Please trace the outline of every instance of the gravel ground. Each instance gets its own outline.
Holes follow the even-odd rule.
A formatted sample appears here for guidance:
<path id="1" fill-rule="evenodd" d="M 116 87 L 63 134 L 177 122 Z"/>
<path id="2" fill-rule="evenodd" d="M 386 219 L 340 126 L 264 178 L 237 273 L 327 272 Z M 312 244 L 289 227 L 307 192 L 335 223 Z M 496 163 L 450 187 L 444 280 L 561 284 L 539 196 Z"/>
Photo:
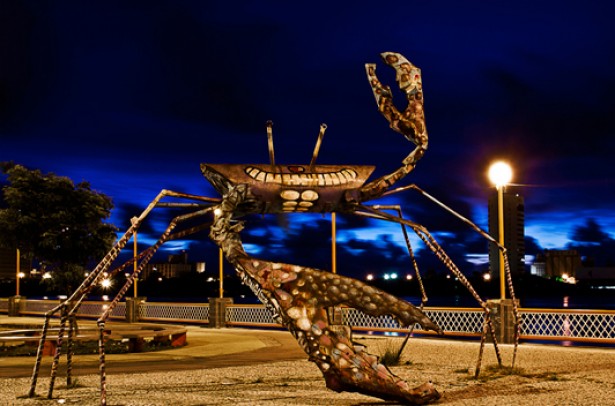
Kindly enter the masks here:
<path id="1" fill-rule="evenodd" d="M 577 348 L 544 345 L 522 345 L 519 349 L 515 374 L 505 374 L 492 370 L 496 362 L 493 347 L 487 346 L 485 350 L 482 379 L 474 380 L 473 376 L 479 343 L 436 339 L 411 339 L 402 357 L 402 366 L 390 368 L 397 374 L 416 386 L 428 380 L 432 381 L 443 395 L 438 405 L 615 405 L 615 349 Z M 108 405 L 361 405 L 394 404 L 370 397 L 351 393 L 336 393 L 326 389 L 324 381 L 315 365 L 305 360 L 241 366 L 162 372 L 151 372 L 108 375 Z M 0 405 L 100 405 L 98 375 L 77 376 L 77 388 L 67 389 L 61 378 L 57 380 L 53 399 L 24 397 L 29 387 L 29 378 L 7 378 L 0 380 Z M 367 344 L 370 352 L 380 354 L 388 347 L 400 346 L 400 338 L 354 338 Z M 45 395 L 49 380 L 48 376 L 41 375 L 37 389 L 37 395 Z M 512 358 L 512 346 L 501 345 L 504 364 L 509 366 Z M 276 359 L 275 347 L 272 347 L 272 359 Z"/>

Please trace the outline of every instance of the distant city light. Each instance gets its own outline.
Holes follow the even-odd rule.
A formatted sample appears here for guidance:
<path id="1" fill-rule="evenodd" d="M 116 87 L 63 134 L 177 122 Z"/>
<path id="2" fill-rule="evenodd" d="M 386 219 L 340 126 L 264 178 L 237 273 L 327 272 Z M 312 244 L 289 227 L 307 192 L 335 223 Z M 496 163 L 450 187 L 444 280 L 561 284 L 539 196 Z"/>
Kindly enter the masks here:
<path id="1" fill-rule="evenodd" d="M 42 276 L 43 279 L 48 279 L 52 278 L 52 276 L 50 272 L 45 272 Z"/>
<path id="2" fill-rule="evenodd" d="M 19 272 L 18 274 L 19 278 L 24 278 L 26 276 L 24 272 Z"/>
<path id="3" fill-rule="evenodd" d="M 100 284 L 103 288 L 108 288 L 112 286 L 112 280 L 108 279 L 103 279 Z"/>
<path id="4" fill-rule="evenodd" d="M 369 274 L 366 276 L 366 280 L 371 281 L 374 279 L 374 275 L 373 274 Z"/>
<path id="5" fill-rule="evenodd" d="M 398 274 L 396 273 L 391 273 L 391 279 L 396 279 L 398 278 Z"/>
<path id="6" fill-rule="evenodd" d="M 413 278 L 414 277 L 410 274 L 407 274 L 406 277 L 407 280 L 412 280 Z"/>
<path id="7" fill-rule="evenodd" d="M 491 275 L 490 273 L 487 273 L 483 274 L 483 277 L 484 281 L 490 281 L 491 279 Z"/>

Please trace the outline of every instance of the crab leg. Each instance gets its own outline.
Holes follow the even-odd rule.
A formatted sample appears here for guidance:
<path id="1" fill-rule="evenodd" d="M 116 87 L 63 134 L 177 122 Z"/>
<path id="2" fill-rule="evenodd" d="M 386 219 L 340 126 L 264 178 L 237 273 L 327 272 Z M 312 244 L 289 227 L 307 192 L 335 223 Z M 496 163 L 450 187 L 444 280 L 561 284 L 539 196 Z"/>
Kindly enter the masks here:
<path id="1" fill-rule="evenodd" d="M 412 228 L 419 237 L 426 245 L 457 278 L 468 290 L 483 309 L 484 317 L 484 327 L 481 338 L 481 346 L 476 371 L 479 372 L 482 359 L 483 348 L 485 340 L 485 335 L 489 332 L 492 340 L 499 365 L 502 365 L 502 361 L 489 308 L 484 300 L 478 294 L 471 284 L 429 232 L 425 227 L 411 221 L 393 216 L 368 206 L 359 206 L 367 212 L 357 211 L 355 214 L 362 216 L 387 220 L 407 225 Z"/>
<path id="2" fill-rule="evenodd" d="M 506 248 L 502 245 L 494 238 L 471 221 L 426 192 L 415 184 L 405 186 L 391 190 L 383 194 L 384 196 L 400 192 L 411 189 L 415 190 L 424 196 L 458 218 L 465 223 L 490 242 L 494 244 L 503 252 L 504 258 L 504 269 L 507 286 L 512 302 L 513 313 L 515 322 L 514 341 L 514 348 L 512 362 L 512 368 L 515 364 L 519 341 L 521 318 L 519 312 L 515 293 L 512 281 L 511 271 Z"/>
<path id="3" fill-rule="evenodd" d="M 354 279 L 323 271 L 295 265 L 265 261 L 253 258 L 246 254 L 239 236 L 243 223 L 232 219 L 238 205 L 249 204 L 252 199 L 245 184 L 230 187 L 215 215 L 210 236 L 221 248 L 227 259 L 235 268 L 246 284 L 252 288 L 262 302 L 272 310 L 274 319 L 288 328 L 312 361 L 316 363 L 325 378 L 327 387 L 338 392 L 345 391 L 358 392 L 388 400 L 396 400 L 404 403 L 423 404 L 436 400 L 441 396 L 429 382 L 413 389 L 404 381 L 378 362 L 378 357 L 367 353 L 364 348 L 351 342 L 350 334 L 331 325 L 327 310 L 335 306 L 345 305 L 354 307 L 372 316 L 391 315 L 404 327 L 419 323 L 426 329 L 441 333 L 440 329 L 421 311 L 409 303 Z"/>
<path id="4" fill-rule="evenodd" d="M 100 281 L 120 252 L 136 231 L 143 220 L 160 202 L 165 197 L 172 197 L 189 199 L 211 203 L 217 203 L 221 199 L 181 193 L 163 189 L 152 201 L 139 217 L 134 217 L 130 228 L 120 237 L 112 248 L 99 263 L 89 274 L 70 297 L 45 314 L 45 321 L 38 347 L 35 364 L 33 369 L 28 397 L 34 397 L 42 358 L 43 349 L 51 317 L 61 311 L 61 321 L 57 339 L 57 346 L 51 366 L 51 377 L 47 397 L 51 398 L 53 394 L 53 389 L 59 361 L 61 346 L 64 336 L 66 321 L 76 313 L 86 296 Z M 68 362 L 72 362 L 72 354 L 67 355 Z M 69 333 L 69 340 L 72 340 Z M 69 351 L 73 350 L 69 346 Z"/>
<path id="5" fill-rule="evenodd" d="M 406 226 L 405 224 L 401 223 L 400 224 L 407 248 L 413 267 L 419 285 L 419 289 L 421 293 L 421 302 L 419 308 L 422 311 L 425 305 L 428 300 L 416 259 L 411 245 Z M 373 207 L 382 210 L 392 210 L 396 211 L 399 218 L 403 217 L 400 205 L 388 205 L 386 206 L 380 205 Z M 413 332 L 415 325 L 411 325 L 398 351 L 398 358 L 400 357 L 409 339 Z"/>

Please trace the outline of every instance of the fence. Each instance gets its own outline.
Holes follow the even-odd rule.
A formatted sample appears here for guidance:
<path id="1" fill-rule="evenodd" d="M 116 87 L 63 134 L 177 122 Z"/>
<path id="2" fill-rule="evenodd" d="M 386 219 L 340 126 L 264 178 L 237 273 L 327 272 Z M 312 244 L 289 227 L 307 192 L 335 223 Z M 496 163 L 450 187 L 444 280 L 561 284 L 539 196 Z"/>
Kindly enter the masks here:
<path id="1" fill-rule="evenodd" d="M 538 309 L 522 308 L 518 310 L 521 316 L 520 335 L 521 340 L 548 340 L 593 343 L 615 345 L 615 310 L 588 310 Z M 171 322 L 189 324 L 209 324 L 209 304 L 193 303 L 170 303 L 144 302 L 139 305 L 139 321 Z M 482 331 L 483 313 L 480 308 L 458 308 L 428 307 L 423 310 L 430 318 L 444 330 L 446 337 L 479 337 Z M 268 310 L 262 305 L 235 305 L 231 304 L 226 306 L 225 319 L 227 327 L 282 327 L 274 322 Z M 342 321 L 352 326 L 354 331 L 373 331 L 393 333 L 404 333 L 408 330 L 403 328 L 390 316 L 371 317 L 353 308 L 342 308 Z M 27 300 L 20 311 L 20 315 L 43 315 L 58 305 L 59 301 L 41 300 Z M 98 317 L 107 307 L 109 302 L 84 302 L 79 310 L 78 316 L 92 318 Z M 123 319 L 126 315 L 126 304 L 121 302 L 112 310 L 111 319 Z M 0 313 L 8 313 L 8 299 L 0 299 Z M 418 334 L 430 334 L 417 325 L 414 331 Z"/>

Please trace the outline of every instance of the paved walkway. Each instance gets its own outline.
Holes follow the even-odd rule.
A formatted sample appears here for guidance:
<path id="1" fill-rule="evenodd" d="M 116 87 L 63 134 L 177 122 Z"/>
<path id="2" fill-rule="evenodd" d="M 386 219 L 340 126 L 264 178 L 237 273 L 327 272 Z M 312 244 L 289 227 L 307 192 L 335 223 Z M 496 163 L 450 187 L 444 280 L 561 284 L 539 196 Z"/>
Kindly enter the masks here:
<path id="1" fill-rule="evenodd" d="M 301 349 L 294 338 L 287 331 L 232 329 L 210 329 L 206 327 L 187 326 L 187 345 L 183 347 L 151 352 L 120 354 L 108 354 L 106 367 L 109 374 L 151 371 L 186 370 L 248 365 L 274 361 L 306 360 L 307 356 Z M 0 378 L 31 376 L 35 359 L 34 355 L 19 357 L 0 357 Z M 11 317 L 0 315 L 0 330 L 42 327 L 43 319 L 31 317 Z M 78 355 L 75 362 L 73 373 L 77 375 L 97 374 L 99 369 L 98 354 Z M 48 356 L 43 358 L 41 371 L 48 371 L 53 357 Z M 80 326 L 95 325 L 90 321 L 80 321 Z M 65 363 L 65 358 L 61 358 L 60 367 Z"/>
<path id="2" fill-rule="evenodd" d="M 332 406 L 381 405 L 392 403 L 354 393 L 336 393 L 326 389 L 322 375 L 314 364 L 310 362 L 289 333 L 284 331 L 277 331 L 188 327 L 188 345 L 181 348 L 149 353 L 109 355 L 107 365 L 109 376 L 107 382 L 109 404 L 127 406 L 195 406 L 200 405 L 249 406 L 327 405 Z M 440 339 L 412 339 L 402 355 L 402 365 L 392 368 L 393 372 L 415 386 L 430 380 L 444 396 L 437 404 L 450 406 L 535 405 L 615 405 L 615 349 L 587 348 L 524 344 L 519 349 L 516 373 L 508 374 L 504 370 L 488 368 L 496 363 L 492 346 L 485 347 L 482 376 L 477 380 L 473 376 L 479 344 L 475 342 Z M 98 362 L 96 354 L 75 356 L 75 374 L 79 375 L 77 388 L 67 388 L 65 381 L 58 379 L 51 399 L 46 398 L 51 357 L 45 359 L 35 397 L 27 399 L 34 357 L 0 357 L 0 405 L 35 406 L 55 406 L 59 404 L 100 405 Z M 399 345 L 402 338 L 357 336 L 356 341 L 367 346 L 371 353 L 382 354 L 384 349 Z M 504 364 L 508 365 L 512 357 L 512 345 L 500 345 Z M 0 324 L 6 324 L 8 319 L 0 315 Z"/>

